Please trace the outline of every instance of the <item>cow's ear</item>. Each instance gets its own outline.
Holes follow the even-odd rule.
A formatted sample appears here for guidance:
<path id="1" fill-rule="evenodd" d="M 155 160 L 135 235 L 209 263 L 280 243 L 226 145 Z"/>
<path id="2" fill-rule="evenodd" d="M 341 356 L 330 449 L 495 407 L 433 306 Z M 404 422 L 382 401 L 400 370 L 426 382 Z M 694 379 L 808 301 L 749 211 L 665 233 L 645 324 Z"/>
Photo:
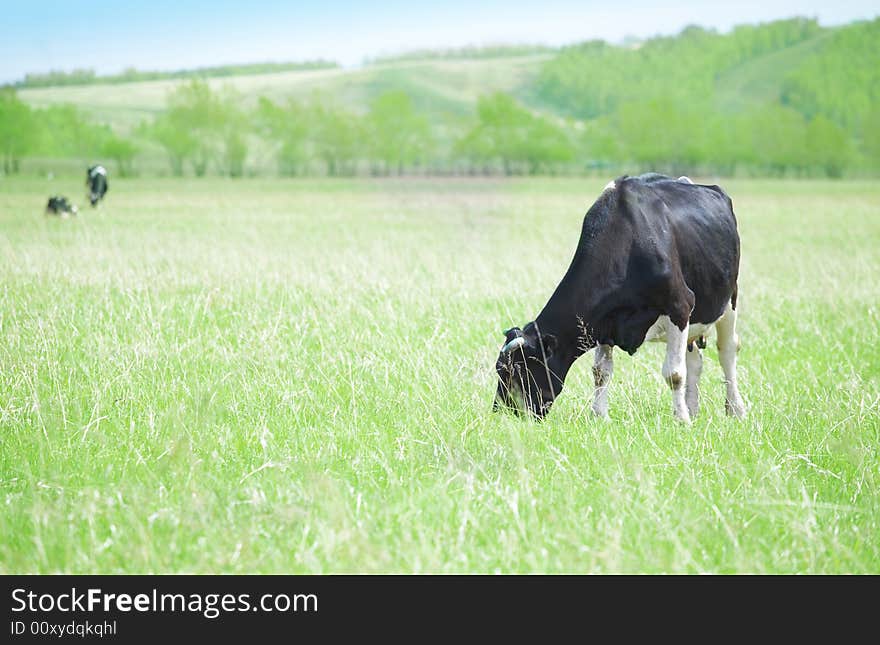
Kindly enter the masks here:
<path id="1" fill-rule="evenodd" d="M 556 336 L 552 334 L 541 334 L 541 341 L 543 345 L 544 352 L 547 357 L 553 356 L 556 352 L 558 348 L 558 340 Z"/>
<path id="2" fill-rule="evenodd" d="M 513 327 L 508 329 L 503 332 L 507 340 L 512 340 L 512 339 L 520 336 L 522 331 L 519 327 Z"/>

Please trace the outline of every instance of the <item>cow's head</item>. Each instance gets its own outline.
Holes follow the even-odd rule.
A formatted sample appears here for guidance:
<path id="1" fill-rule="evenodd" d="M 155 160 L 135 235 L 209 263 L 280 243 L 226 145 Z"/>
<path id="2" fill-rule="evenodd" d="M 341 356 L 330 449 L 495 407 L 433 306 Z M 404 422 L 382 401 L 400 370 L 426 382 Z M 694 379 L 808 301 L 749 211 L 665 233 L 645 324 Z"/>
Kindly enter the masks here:
<path id="1" fill-rule="evenodd" d="M 554 335 L 541 332 L 533 321 L 521 329 L 516 327 L 505 332 L 505 340 L 496 363 L 496 369 L 499 379 L 493 409 L 512 409 L 519 415 L 527 412 L 538 418 L 543 418 L 562 389 L 566 365 L 559 352 L 558 341 Z"/>

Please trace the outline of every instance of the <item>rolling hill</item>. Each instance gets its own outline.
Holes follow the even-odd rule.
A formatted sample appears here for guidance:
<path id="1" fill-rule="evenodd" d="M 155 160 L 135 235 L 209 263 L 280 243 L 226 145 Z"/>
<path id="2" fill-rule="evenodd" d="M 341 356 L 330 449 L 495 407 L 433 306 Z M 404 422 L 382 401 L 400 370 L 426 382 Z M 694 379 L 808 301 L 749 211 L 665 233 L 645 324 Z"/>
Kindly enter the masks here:
<path id="1" fill-rule="evenodd" d="M 330 100 L 360 112 L 366 111 L 371 100 L 388 90 L 404 90 L 410 95 L 418 109 L 429 114 L 448 113 L 455 115 L 471 115 L 479 95 L 496 91 L 522 94 L 551 54 L 491 58 L 403 60 L 378 63 L 357 68 L 296 71 L 206 79 L 213 90 L 228 86 L 240 93 L 246 104 L 254 104 L 261 95 L 276 101 L 288 99 L 307 99 L 314 96 Z M 167 93 L 187 80 L 159 80 L 129 83 L 86 85 L 20 89 L 18 93 L 21 99 L 36 108 L 71 103 L 92 119 L 108 124 L 120 133 L 127 133 L 144 120 L 149 120 L 164 109 Z"/>

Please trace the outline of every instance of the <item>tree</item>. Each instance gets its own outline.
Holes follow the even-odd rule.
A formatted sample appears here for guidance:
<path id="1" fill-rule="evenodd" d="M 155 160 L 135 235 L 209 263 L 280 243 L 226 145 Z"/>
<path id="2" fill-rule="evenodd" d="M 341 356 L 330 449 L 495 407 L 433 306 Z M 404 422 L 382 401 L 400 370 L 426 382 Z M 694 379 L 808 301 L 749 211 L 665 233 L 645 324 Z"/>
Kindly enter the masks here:
<path id="1" fill-rule="evenodd" d="M 549 121 L 535 115 L 520 105 L 511 97 L 501 92 L 479 98 L 477 107 L 478 119 L 477 125 L 458 142 L 457 151 L 474 161 L 485 164 L 500 163 L 506 175 L 511 174 L 519 167 L 523 167 L 533 175 L 541 168 L 554 163 L 569 161 L 574 158 L 574 149 L 563 130 Z"/>
<path id="2" fill-rule="evenodd" d="M 205 81 L 193 80 L 176 88 L 168 97 L 168 114 L 174 123 L 188 132 L 191 141 L 189 158 L 194 174 L 198 177 L 204 176 L 213 153 L 214 140 L 219 114 L 218 106 L 209 85 Z"/>
<path id="3" fill-rule="evenodd" d="M 316 157 L 325 163 L 327 175 L 333 176 L 354 174 L 363 136 L 362 125 L 357 115 L 335 107 L 314 103 L 308 108 L 306 118 L 309 125 L 310 142 Z"/>
<path id="4" fill-rule="evenodd" d="M 37 144 L 40 136 L 39 124 L 30 108 L 19 100 L 13 89 L 0 89 L 0 154 L 3 160 L 3 170 L 5 174 L 18 172 L 21 158 L 33 150 Z"/>
<path id="5" fill-rule="evenodd" d="M 203 176 L 216 149 L 216 133 L 218 128 L 219 110 L 218 102 L 207 83 L 199 80 L 193 80 L 178 86 L 168 94 L 166 100 L 167 108 L 146 131 L 167 151 L 173 175 L 182 175 L 186 162 L 190 164 L 196 176 Z"/>
<path id="6" fill-rule="evenodd" d="M 627 157 L 641 165 L 643 169 L 665 171 L 678 174 L 691 172 L 710 156 L 709 143 L 711 136 L 711 122 L 705 116 L 710 110 L 698 104 L 676 102 L 670 99 L 661 98 L 637 103 L 628 103 L 622 106 L 615 115 L 616 130 Z"/>
<path id="7" fill-rule="evenodd" d="M 134 174 L 133 162 L 139 148 L 132 142 L 112 134 L 104 141 L 102 149 L 103 155 L 113 160 L 117 163 L 118 173 L 121 177 L 126 177 Z"/>
<path id="8" fill-rule="evenodd" d="M 246 139 L 243 133 L 233 127 L 226 130 L 223 139 L 222 146 L 222 163 L 225 174 L 231 177 L 241 177 L 244 173 L 244 166 L 247 155 L 247 144 Z"/>
<path id="9" fill-rule="evenodd" d="M 754 152 L 754 161 L 758 167 L 778 175 L 785 174 L 786 170 L 793 170 L 799 172 L 809 165 L 806 147 L 806 125 L 802 116 L 794 110 L 774 104 L 771 104 L 751 112 L 748 117 L 749 130 L 751 135 L 751 147 Z"/>
<path id="10" fill-rule="evenodd" d="M 868 159 L 870 165 L 875 169 L 880 169 L 880 107 L 876 107 L 865 117 L 862 128 L 862 148 Z"/>
<path id="11" fill-rule="evenodd" d="M 247 119 L 241 107 L 238 94 L 229 87 L 218 93 L 213 91 L 205 81 L 193 80 L 177 87 L 170 92 L 166 100 L 168 109 L 150 126 L 146 126 L 143 130 L 166 149 L 173 174 L 182 176 L 185 164 L 189 163 L 195 175 L 200 177 L 206 174 L 209 164 L 214 163 L 222 174 L 233 176 L 242 176 L 247 153 Z"/>
<path id="12" fill-rule="evenodd" d="M 621 159 L 622 154 L 620 141 L 610 120 L 605 117 L 587 122 L 584 126 L 581 138 L 581 152 L 588 168 L 604 168 Z"/>
<path id="13" fill-rule="evenodd" d="M 811 120 L 806 129 L 805 140 L 808 165 L 821 168 L 828 177 L 840 177 L 851 158 L 850 140 L 845 131 L 823 115 L 818 115 Z"/>
<path id="14" fill-rule="evenodd" d="M 72 105 L 62 104 L 35 111 L 34 116 L 41 124 L 38 151 L 46 156 L 76 158 L 84 164 L 90 164 L 97 157 L 103 156 L 105 144 L 113 135 L 108 125 L 94 123 L 88 120 Z"/>
<path id="15" fill-rule="evenodd" d="M 402 175 L 406 167 L 415 165 L 425 160 L 431 148 L 429 123 L 426 118 L 416 113 L 411 97 L 403 91 L 391 91 L 383 94 L 373 101 L 366 119 L 366 127 L 370 144 L 369 151 L 375 169 L 386 174 L 393 171 Z"/>
<path id="16" fill-rule="evenodd" d="M 192 154 L 196 146 L 194 138 L 184 127 L 177 113 L 165 112 L 157 117 L 153 124 L 145 124 L 141 126 L 141 132 L 161 145 L 165 149 L 173 176 L 183 176 L 185 165 Z"/>
<path id="17" fill-rule="evenodd" d="M 257 108 L 256 119 L 258 130 L 263 137 L 274 147 L 277 161 L 279 174 L 283 176 L 293 176 L 299 173 L 302 167 L 307 162 L 306 140 L 307 128 L 305 112 L 299 104 L 292 100 L 285 106 L 281 106 L 264 97 L 260 97 Z"/>
<path id="18" fill-rule="evenodd" d="M 217 149 L 217 163 L 222 173 L 231 177 L 241 177 L 244 173 L 244 166 L 247 156 L 248 149 L 247 140 L 248 121 L 247 116 L 241 106 L 241 97 L 233 87 L 225 87 L 222 91 L 214 95 L 213 116 L 214 120 L 213 125 Z"/>

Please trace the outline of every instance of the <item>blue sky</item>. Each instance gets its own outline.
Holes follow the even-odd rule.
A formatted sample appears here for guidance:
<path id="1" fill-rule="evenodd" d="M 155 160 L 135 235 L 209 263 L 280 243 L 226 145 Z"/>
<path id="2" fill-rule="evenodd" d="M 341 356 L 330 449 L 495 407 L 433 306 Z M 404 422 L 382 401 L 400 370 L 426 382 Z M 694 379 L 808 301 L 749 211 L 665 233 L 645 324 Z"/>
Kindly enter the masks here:
<path id="1" fill-rule="evenodd" d="M 763 0 L 745 0 L 707 8 L 711 3 L 689 0 L 674 0 L 662 3 L 641 1 L 544 0 L 540 2 L 446 0 L 442 2 L 319 0 L 311 2 L 282 2 L 275 0 L 191 2 L 162 0 L 105 2 L 0 0 L 0 83 L 18 79 L 26 73 L 56 69 L 93 68 L 99 73 L 113 73 L 130 66 L 146 69 L 178 69 L 217 64 L 326 58 L 355 66 L 368 57 L 418 48 L 526 42 L 556 45 L 594 38 L 618 41 L 628 35 L 641 37 L 674 33 L 691 23 L 726 31 L 733 25 L 800 15 L 816 17 L 826 26 L 880 14 L 876 0 Z"/>

